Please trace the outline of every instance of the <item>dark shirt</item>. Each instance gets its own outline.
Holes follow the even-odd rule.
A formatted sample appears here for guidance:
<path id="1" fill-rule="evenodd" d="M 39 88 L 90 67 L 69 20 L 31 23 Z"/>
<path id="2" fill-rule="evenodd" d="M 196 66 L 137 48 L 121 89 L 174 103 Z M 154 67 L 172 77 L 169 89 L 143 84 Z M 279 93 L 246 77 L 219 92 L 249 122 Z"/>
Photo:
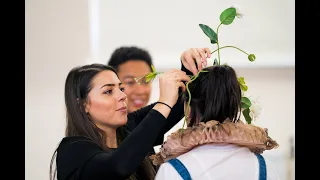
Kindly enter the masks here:
<path id="1" fill-rule="evenodd" d="M 100 147 L 88 138 L 80 136 L 66 137 L 62 140 L 57 150 L 57 157 L 56 161 L 57 165 L 57 176 L 58 180 L 112 180 L 125 179 L 135 172 L 145 157 L 154 145 L 161 144 L 164 134 L 173 127 L 176 123 L 180 121 L 183 116 L 183 103 L 179 97 L 176 105 L 173 108 L 167 119 L 162 114 L 157 111 L 152 109 L 155 104 L 152 104 L 132 113 L 128 113 L 128 121 L 125 127 L 130 133 L 117 148 L 107 152 L 102 150 Z"/>

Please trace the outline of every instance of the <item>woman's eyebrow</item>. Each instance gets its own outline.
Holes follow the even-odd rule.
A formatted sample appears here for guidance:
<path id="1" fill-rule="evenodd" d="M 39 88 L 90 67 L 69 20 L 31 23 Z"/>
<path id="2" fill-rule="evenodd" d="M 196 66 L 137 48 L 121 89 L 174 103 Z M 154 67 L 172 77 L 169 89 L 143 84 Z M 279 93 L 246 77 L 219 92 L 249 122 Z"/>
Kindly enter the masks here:
<path id="1" fill-rule="evenodd" d="M 115 86 L 115 84 L 106 84 L 102 86 L 101 86 L 100 90 L 101 89 L 106 86 Z M 119 86 L 123 84 L 121 83 L 118 84 Z"/>

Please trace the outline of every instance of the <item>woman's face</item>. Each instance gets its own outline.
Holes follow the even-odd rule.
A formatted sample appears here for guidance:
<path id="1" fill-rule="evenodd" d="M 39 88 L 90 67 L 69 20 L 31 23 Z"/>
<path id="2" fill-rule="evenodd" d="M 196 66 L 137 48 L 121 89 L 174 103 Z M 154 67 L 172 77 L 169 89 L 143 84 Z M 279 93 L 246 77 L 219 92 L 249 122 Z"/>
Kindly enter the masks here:
<path id="1" fill-rule="evenodd" d="M 120 81 L 117 76 L 114 72 L 109 70 L 105 70 L 97 74 L 93 79 L 91 83 L 92 87 L 91 91 L 89 92 L 87 102 L 85 106 L 86 112 L 92 120 L 99 128 L 103 129 L 104 127 L 115 128 L 119 127 L 127 123 L 127 107 L 126 96 L 124 90 Z"/>

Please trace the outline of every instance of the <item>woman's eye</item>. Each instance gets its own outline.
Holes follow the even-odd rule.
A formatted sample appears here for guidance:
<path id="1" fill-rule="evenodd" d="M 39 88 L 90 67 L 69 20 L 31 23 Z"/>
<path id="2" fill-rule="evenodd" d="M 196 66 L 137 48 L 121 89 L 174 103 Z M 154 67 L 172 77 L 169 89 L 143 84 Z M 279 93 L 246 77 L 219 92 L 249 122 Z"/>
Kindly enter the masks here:
<path id="1" fill-rule="evenodd" d="M 123 92 L 125 91 L 125 88 L 124 89 L 123 87 L 119 89 Z"/>
<path id="2" fill-rule="evenodd" d="M 133 81 L 127 81 L 129 82 L 125 82 L 125 84 L 131 86 L 135 84 L 137 82 Z"/>
<path id="3" fill-rule="evenodd" d="M 112 90 L 107 90 L 102 93 L 104 94 L 111 94 L 112 92 Z"/>

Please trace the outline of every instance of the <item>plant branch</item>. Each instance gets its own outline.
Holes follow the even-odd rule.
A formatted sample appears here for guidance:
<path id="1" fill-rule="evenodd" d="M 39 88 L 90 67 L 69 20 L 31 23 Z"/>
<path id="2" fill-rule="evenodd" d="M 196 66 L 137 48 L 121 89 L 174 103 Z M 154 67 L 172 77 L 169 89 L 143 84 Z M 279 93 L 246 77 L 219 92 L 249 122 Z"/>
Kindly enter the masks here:
<path id="1" fill-rule="evenodd" d="M 218 55 L 219 54 L 219 50 L 224 48 L 228 48 L 228 47 L 237 49 L 242 52 L 248 55 L 250 54 L 237 47 L 233 46 L 224 46 L 219 48 L 219 47 L 218 45 L 218 49 L 215 50 L 210 53 L 212 54 L 217 51 L 218 51 Z M 220 62 L 219 61 L 219 63 L 220 63 Z"/>
<path id="2" fill-rule="evenodd" d="M 217 48 L 218 52 L 218 63 L 220 66 L 220 52 L 219 49 L 220 51 L 219 43 L 219 39 L 218 32 L 219 28 L 222 24 L 221 22 L 217 28 L 217 42 L 218 50 Z"/>
<path id="3" fill-rule="evenodd" d="M 187 105 L 185 112 L 185 117 L 184 122 L 182 128 L 183 129 L 186 123 L 188 117 L 190 105 L 191 99 L 191 93 L 189 88 L 189 84 L 195 80 L 196 78 L 197 80 L 197 78 L 201 72 L 207 72 L 209 71 L 201 70 L 203 71 L 199 71 L 196 75 L 191 77 L 191 80 L 186 83 L 186 89 L 189 96 L 188 102 Z"/>

